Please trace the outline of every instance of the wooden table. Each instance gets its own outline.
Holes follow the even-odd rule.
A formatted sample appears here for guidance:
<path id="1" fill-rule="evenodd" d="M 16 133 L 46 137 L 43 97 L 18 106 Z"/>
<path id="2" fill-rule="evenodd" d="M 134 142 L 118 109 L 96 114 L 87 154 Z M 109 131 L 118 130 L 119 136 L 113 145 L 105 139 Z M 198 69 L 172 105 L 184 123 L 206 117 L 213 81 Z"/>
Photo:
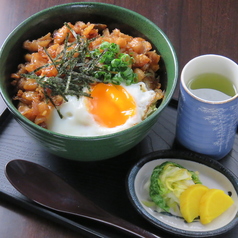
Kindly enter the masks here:
<path id="1" fill-rule="evenodd" d="M 224 55 L 238 62 L 238 22 L 237 18 L 238 14 L 238 0 L 139 0 L 135 1 L 129 0 L 106 0 L 104 1 L 94 1 L 109 3 L 124 7 L 140 13 L 152 21 L 160 27 L 170 39 L 177 53 L 180 69 L 191 59 L 196 56 L 203 54 L 212 53 Z M 60 225 L 16 205 L 11 200 L 0 198 L 0 238 L 15 238 L 22 237 L 26 238 L 51 237 L 69 237 L 85 237 L 73 230 Z M 45 8 L 64 3 L 74 2 L 70 0 L 0 0 L 0 46 L 9 33 L 22 21 L 33 14 Z M 161 138 L 160 145 L 153 146 L 153 150 L 158 149 L 170 149 L 173 143 L 175 128 L 176 109 L 171 108 L 164 112 L 162 119 L 172 115 L 170 128 L 159 122 L 148 137 L 141 145 L 144 145 L 150 141 L 151 134 L 156 132 L 156 130 L 167 130 L 166 138 Z M 238 163 L 235 159 L 238 154 L 235 149 L 231 155 L 232 159 L 224 161 L 227 166 L 232 167 L 237 175 Z M 129 153 L 146 153 L 149 149 L 138 146 Z M 4 103 L 0 100 L 0 114 L 5 107 Z M 235 237 L 233 233 L 227 233 L 227 237 Z M 175 91 L 174 98 L 178 98 L 178 90 Z M 1 135 L 0 139 L 4 138 L 4 130 Z M 138 216 L 133 219 L 143 219 Z M 8 146 L 14 146 L 9 142 Z M 5 156 L 7 154 L 0 154 Z M 15 125 L 14 122 L 10 122 Z"/>

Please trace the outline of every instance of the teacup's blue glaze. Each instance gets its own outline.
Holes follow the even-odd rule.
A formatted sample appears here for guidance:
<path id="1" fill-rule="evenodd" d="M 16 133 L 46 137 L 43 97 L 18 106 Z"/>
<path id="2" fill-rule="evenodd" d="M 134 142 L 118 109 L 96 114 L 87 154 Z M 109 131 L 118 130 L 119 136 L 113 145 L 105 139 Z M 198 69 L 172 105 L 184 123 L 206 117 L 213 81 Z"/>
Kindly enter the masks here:
<path id="1" fill-rule="evenodd" d="M 232 100 L 216 103 L 209 103 L 198 100 L 187 92 L 181 84 L 180 86 L 180 95 L 179 104 L 176 133 L 176 136 L 179 142 L 187 148 L 193 151 L 211 156 L 216 159 L 220 159 L 229 153 L 233 146 L 234 142 L 237 125 L 238 111 L 238 98 L 237 96 Z"/>
<path id="2" fill-rule="evenodd" d="M 181 74 L 180 93 L 177 120 L 176 137 L 179 143 L 191 150 L 203 154 L 208 155 L 216 159 L 220 159 L 229 153 L 233 146 L 237 127 L 238 111 L 238 66 L 235 62 L 228 58 L 220 55 L 208 54 L 196 57 L 188 62 L 183 69 Z M 188 86 L 192 79 L 199 75 L 207 73 L 214 73 L 225 76 L 230 80 L 236 90 L 236 95 L 225 100 L 213 101 L 201 98 L 193 94 L 188 88 Z"/>

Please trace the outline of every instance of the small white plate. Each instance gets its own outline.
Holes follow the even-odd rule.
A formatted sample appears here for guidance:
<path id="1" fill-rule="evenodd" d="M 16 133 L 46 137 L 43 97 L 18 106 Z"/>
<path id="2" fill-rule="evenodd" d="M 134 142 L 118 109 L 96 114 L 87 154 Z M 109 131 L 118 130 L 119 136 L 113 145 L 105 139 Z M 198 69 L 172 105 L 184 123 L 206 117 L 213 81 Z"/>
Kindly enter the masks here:
<path id="1" fill-rule="evenodd" d="M 202 156 L 191 152 L 175 151 L 168 150 L 170 151 L 158 151 L 147 155 L 140 160 L 131 170 L 128 177 L 128 192 L 130 199 L 140 214 L 155 225 L 170 233 L 190 237 L 206 237 L 213 236 L 224 233 L 234 227 L 238 222 L 238 179 L 232 172 L 228 170 L 218 162 L 208 157 Z M 148 192 L 145 188 L 145 185 L 149 180 L 153 170 L 156 166 L 161 164 L 166 161 L 171 161 L 179 164 L 190 170 L 199 172 L 199 178 L 203 184 L 210 188 L 215 188 L 223 190 L 233 198 L 234 203 L 227 211 L 207 225 L 202 225 L 198 220 L 191 223 L 186 223 L 181 217 L 171 216 L 157 212 L 157 211 L 144 205 L 142 201 L 149 201 L 149 196 Z"/>

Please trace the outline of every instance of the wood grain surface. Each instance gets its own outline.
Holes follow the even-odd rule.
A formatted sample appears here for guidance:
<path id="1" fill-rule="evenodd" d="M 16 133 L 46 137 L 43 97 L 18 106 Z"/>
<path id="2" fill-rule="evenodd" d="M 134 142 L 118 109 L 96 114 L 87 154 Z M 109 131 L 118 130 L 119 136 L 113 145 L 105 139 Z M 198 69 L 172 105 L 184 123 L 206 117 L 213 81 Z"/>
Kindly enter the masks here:
<path id="1" fill-rule="evenodd" d="M 180 71 L 189 60 L 198 55 L 211 53 L 224 55 L 232 59 L 237 63 L 238 61 L 238 0 L 135 0 L 105 0 L 103 1 L 93 1 L 108 3 L 124 7 L 134 11 L 148 18 L 162 29 L 171 41 L 177 53 L 179 63 Z M 49 238 L 53 237 L 66 238 L 86 237 L 79 233 L 36 215 L 9 202 L 0 198 L 0 238 L 16 238 L 20 237 L 25 238 Z M 18 24 L 36 12 L 55 5 L 72 2 L 72 0 L 0 0 L 0 47 L 8 35 Z M 164 124 L 158 124 L 156 128 L 150 133 L 160 133 L 156 130 L 165 130 L 166 135 L 163 141 L 161 140 L 162 146 L 156 149 L 166 149 L 170 148 L 174 138 L 174 121 L 176 116 L 176 112 L 165 111 L 164 117 L 170 117 L 165 113 L 172 113 L 174 118 L 170 128 L 164 128 Z M 0 99 L 0 113 L 5 107 L 4 102 Z M 231 160 L 228 164 L 232 162 L 235 169 L 238 166 L 236 160 Z M 234 232 L 226 234 L 226 237 L 235 237 Z M 175 91 L 174 98 L 178 98 L 178 90 Z M 234 150 L 232 155 L 235 157 L 238 153 Z M 150 143 L 150 138 L 147 138 L 146 143 Z M 142 219 L 135 216 L 134 219 Z M 1 134 L 0 140 L 3 138 Z M 10 146 L 10 141 L 7 146 Z"/>

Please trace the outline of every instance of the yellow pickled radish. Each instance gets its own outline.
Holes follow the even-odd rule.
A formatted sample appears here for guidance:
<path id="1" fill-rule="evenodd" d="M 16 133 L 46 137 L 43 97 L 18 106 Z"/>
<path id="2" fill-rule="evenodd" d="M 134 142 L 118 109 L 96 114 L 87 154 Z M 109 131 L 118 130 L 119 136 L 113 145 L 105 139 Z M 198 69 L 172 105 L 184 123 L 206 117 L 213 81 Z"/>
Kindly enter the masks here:
<path id="1" fill-rule="evenodd" d="M 202 224 L 207 224 L 209 223 L 216 218 L 226 211 L 234 202 L 232 198 L 228 195 L 224 193 L 224 191 L 217 189 L 210 189 L 203 195 L 200 201 L 200 220 Z"/>
<path id="2" fill-rule="evenodd" d="M 189 187 L 181 194 L 179 199 L 180 201 L 180 211 L 183 217 L 188 223 L 192 222 L 195 218 L 199 216 L 199 210 L 200 200 L 203 195 L 210 189 L 204 185 L 200 184 L 194 184 Z"/>

